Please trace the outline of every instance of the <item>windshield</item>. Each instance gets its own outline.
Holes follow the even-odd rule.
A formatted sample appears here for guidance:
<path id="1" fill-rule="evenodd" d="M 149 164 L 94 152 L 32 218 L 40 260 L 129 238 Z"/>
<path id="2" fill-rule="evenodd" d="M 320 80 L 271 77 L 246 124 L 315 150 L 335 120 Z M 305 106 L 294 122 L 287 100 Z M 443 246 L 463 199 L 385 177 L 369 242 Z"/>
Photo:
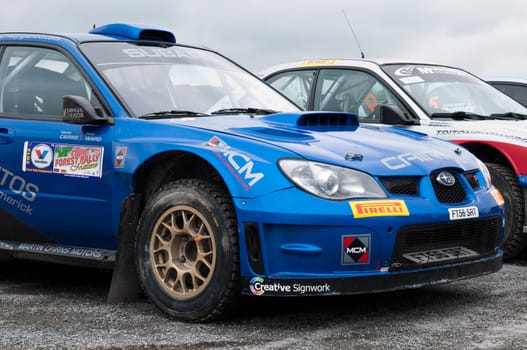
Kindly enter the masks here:
<path id="1" fill-rule="evenodd" d="M 390 64 L 381 67 L 400 86 L 432 117 L 447 113 L 467 113 L 485 116 L 498 115 L 508 113 L 527 114 L 527 109 L 500 91 L 464 71 L 448 67 L 429 65 Z"/>
<path id="2" fill-rule="evenodd" d="M 159 112 L 184 111 L 209 114 L 215 111 L 230 109 L 264 109 L 278 111 L 298 111 L 297 107 L 258 79 L 219 55 L 206 50 L 179 46 L 165 47 L 142 45 L 124 42 L 93 42 L 81 44 L 81 49 L 101 73 L 117 95 L 126 105 L 133 116 L 141 116 Z"/>

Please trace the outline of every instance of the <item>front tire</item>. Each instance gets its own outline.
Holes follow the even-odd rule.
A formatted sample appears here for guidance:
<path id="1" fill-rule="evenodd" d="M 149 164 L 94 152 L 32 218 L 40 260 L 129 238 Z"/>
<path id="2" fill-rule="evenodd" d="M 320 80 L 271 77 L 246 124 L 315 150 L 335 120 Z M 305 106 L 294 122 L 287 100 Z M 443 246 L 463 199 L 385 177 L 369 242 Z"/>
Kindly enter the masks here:
<path id="1" fill-rule="evenodd" d="M 504 259 L 510 259 L 518 256 L 527 245 L 527 236 L 523 233 L 524 219 L 524 209 L 525 205 L 523 192 L 517 181 L 517 177 L 511 169 L 502 165 L 494 163 L 486 163 L 491 175 L 493 185 L 500 191 L 505 201 L 504 205 L 505 223 L 503 245 Z"/>
<path id="2" fill-rule="evenodd" d="M 216 185 L 199 180 L 184 179 L 168 184 L 158 191 L 147 204 L 140 220 L 136 245 L 136 260 L 139 277 L 145 293 L 157 308 L 169 316 L 177 319 L 195 321 L 208 321 L 219 317 L 233 310 L 239 294 L 239 251 L 236 224 L 232 202 L 226 191 Z"/>

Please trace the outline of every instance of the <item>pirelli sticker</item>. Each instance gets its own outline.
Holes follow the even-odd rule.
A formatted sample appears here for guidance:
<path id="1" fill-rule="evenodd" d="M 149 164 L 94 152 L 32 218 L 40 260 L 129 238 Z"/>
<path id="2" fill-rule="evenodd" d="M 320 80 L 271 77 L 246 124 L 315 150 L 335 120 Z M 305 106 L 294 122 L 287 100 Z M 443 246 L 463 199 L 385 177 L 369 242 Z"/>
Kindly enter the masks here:
<path id="1" fill-rule="evenodd" d="M 378 217 L 383 216 L 410 216 L 409 211 L 404 200 L 370 200 L 368 201 L 359 201 L 349 202 L 351 208 L 353 213 L 354 218 Z"/>

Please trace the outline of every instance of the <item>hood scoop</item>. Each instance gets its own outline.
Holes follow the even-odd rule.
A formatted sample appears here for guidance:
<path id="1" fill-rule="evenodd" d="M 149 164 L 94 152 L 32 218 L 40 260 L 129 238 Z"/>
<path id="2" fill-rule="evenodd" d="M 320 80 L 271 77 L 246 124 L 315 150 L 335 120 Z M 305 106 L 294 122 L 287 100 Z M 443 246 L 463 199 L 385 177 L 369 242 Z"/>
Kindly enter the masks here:
<path id="1" fill-rule="evenodd" d="M 274 124 L 280 124 L 303 129 L 322 131 L 355 131 L 359 125 L 359 119 L 357 115 L 349 113 L 329 112 L 306 112 L 297 114 L 287 113 L 276 114 L 264 117 L 267 122 Z"/>

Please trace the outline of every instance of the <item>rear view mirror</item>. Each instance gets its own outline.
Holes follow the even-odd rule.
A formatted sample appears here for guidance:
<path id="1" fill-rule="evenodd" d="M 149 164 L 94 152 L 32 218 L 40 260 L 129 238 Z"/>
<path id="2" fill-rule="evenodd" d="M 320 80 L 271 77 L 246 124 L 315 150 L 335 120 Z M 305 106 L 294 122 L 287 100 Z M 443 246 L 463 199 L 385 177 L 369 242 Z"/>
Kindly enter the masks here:
<path id="1" fill-rule="evenodd" d="M 419 119 L 407 113 L 404 113 L 400 108 L 395 105 L 380 104 L 376 106 L 376 110 L 375 114 L 378 115 L 382 124 L 395 125 L 419 125 Z"/>
<path id="2" fill-rule="evenodd" d="M 63 97 L 63 121 L 67 123 L 78 124 L 114 125 L 113 118 L 102 116 L 102 113 L 97 113 L 96 109 L 86 98 L 79 96 L 67 95 Z"/>

